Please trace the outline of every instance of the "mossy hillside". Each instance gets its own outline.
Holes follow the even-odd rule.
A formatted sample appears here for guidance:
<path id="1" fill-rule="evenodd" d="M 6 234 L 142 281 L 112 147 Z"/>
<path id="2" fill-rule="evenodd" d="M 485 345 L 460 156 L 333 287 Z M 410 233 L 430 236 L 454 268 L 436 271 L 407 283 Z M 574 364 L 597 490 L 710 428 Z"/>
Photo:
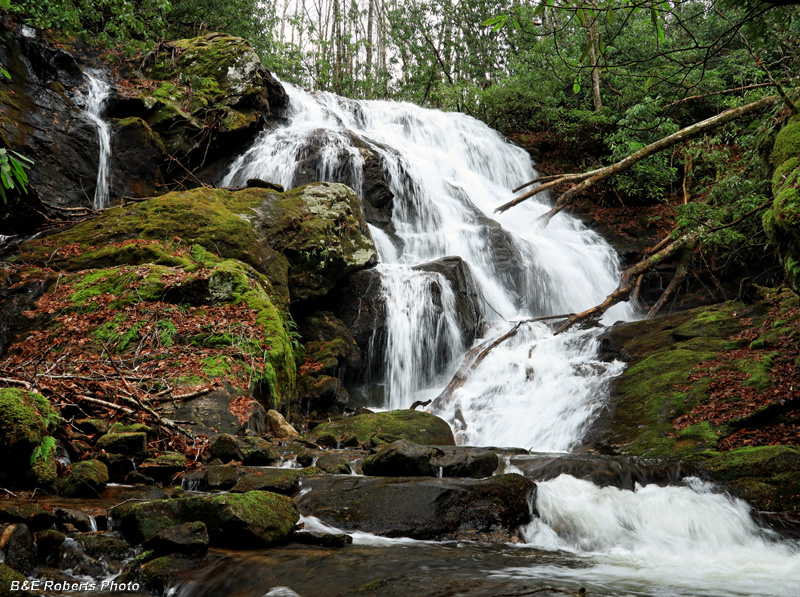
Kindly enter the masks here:
<path id="1" fill-rule="evenodd" d="M 354 436 L 361 442 L 369 441 L 376 434 L 392 436 L 422 445 L 455 445 L 453 434 L 448 424 L 443 420 L 429 413 L 406 409 L 386 412 L 364 414 L 346 417 L 317 426 L 314 430 L 314 434 L 319 436 L 330 434 L 337 438 Z"/>
<path id="2" fill-rule="evenodd" d="M 800 118 L 794 116 L 785 127 L 778 133 L 770 155 L 770 163 L 774 169 L 772 183 L 774 201 L 772 207 L 764 212 L 762 219 L 763 226 L 768 238 L 776 246 L 789 286 L 800 295 L 800 198 L 797 187 L 800 176 Z"/>
<path id="3" fill-rule="evenodd" d="M 361 268 L 374 261 L 375 251 L 362 211 L 360 201 L 355 193 L 347 186 L 336 183 L 313 183 L 275 195 L 273 200 L 262 204 L 260 224 L 264 230 L 264 235 L 273 248 L 287 257 L 289 264 L 289 282 L 292 301 L 299 301 L 322 296 L 344 275 Z"/>

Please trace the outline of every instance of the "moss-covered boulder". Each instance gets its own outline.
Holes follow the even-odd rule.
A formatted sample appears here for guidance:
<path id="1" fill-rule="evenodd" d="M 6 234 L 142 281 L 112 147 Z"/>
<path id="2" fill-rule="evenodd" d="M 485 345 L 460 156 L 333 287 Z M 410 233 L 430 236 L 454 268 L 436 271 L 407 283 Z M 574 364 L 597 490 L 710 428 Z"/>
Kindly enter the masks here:
<path id="1" fill-rule="evenodd" d="M 777 135 L 769 159 L 771 165 L 774 169 L 772 183 L 774 201 L 772 207 L 764 212 L 762 220 L 764 229 L 769 239 L 777 248 L 780 260 L 783 266 L 787 282 L 796 293 L 800 294 L 800 195 L 797 188 L 800 177 L 800 117 L 793 117 Z"/>
<path id="2" fill-rule="evenodd" d="M 146 433 L 142 432 L 118 432 L 105 434 L 97 440 L 97 447 L 109 453 L 128 455 L 137 455 L 142 453 L 146 449 L 147 439 Z"/>
<path id="3" fill-rule="evenodd" d="M 29 476 L 34 484 L 39 487 L 52 488 L 55 484 L 57 480 L 56 441 L 53 437 L 47 435 L 42 441 L 34 450 L 31 455 Z"/>
<path id="4" fill-rule="evenodd" d="M 109 480 L 108 470 L 105 464 L 97 460 L 87 460 L 75 464 L 59 484 L 58 489 L 59 493 L 65 497 L 81 497 L 94 498 L 98 497 Z"/>
<path id="5" fill-rule="evenodd" d="M 144 542 L 143 547 L 147 550 L 152 550 L 158 554 L 179 553 L 197 556 L 205 554 L 209 545 L 209 535 L 206 525 L 201 521 L 192 522 L 179 524 L 168 528 L 158 533 Z"/>
<path id="6" fill-rule="evenodd" d="M 361 442 L 365 442 L 380 434 L 395 436 L 395 439 L 403 439 L 417 444 L 428 445 L 455 445 L 454 437 L 450 426 L 443 420 L 429 413 L 413 410 L 398 410 L 375 413 L 370 413 L 346 417 L 320 425 L 314 429 L 314 434 L 318 436 L 330 434 L 337 438 L 354 436 Z"/>
<path id="7" fill-rule="evenodd" d="M 51 452 L 56 447 L 52 437 L 45 442 L 48 433 L 56 424 L 59 418 L 46 398 L 39 394 L 15 388 L 1 388 L 0 393 L 0 443 L 4 448 L 4 457 L 0 465 L 0 479 L 10 479 L 18 483 L 34 464 L 37 470 L 32 471 L 34 480 L 46 483 L 51 482 L 54 463 Z"/>
<path id="8" fill-rule="evenodd" d="M 246 493 L 162 500 L 118 506 L 112 510 L 112 516 L 119 521 L 120 527 L 126 539 L 136 544 L 168 528 L 184 522 L 202 521 L 208 529 L 212 545 L 240 548 L 269 546 L 282 541 L 291 534 L 300 516 L 292 500 L 284 496 L 264 491 L 251 491 Z"/>
<path id="9" fill-rule="evenodd" d="M 713 479 L 727 484 L 758 509 L 800 510 L 800 455 L 793 443 L 791 431 L 798 423 L 796 399 L 792 400 L 792 382 L 800 331 L 800 300 L 789 291 L 763 291 L 760 302 L 753 304 L 734 302 L 696 309 L 656 319 L 616 325 L 604 335 L 603 343 L 607 358 L 622 358 L 629 366 L 611 385 L 610 405 L 588 433 L 586 443 L 606 452 L 628 455 L 682 459 L 706 471 Z"/>
<path id="10" fill-rule="evenodd" d="M 11 588 L 13 582 L 17 582 L 21 586 L 27 579 L 25 575 L 2 563 L 0 563 L 0 597 L 17 597 L 21 595 L 30 595 L 30 592 L 17 590 L 12 591 Z"/>
<path id="11" fill-rule="evenodd" d="M 276 117 L 289 101 L 281 84 L 262 66 L 256 53 L 246 40 L 221 33 L 211 33 L 200 37 L 164 43 L 146 56 L 141 69 L 141 82 L 134 81 L 138 86 L 138 109 L 169 152 L 180 157 L 189 167 L 198 167 L 233 154 L 253 139 L 269 119 Z"/>
<path id="12" fill-rule="evenodd" d="M 301 301 L 323 296 L 345 275 L 375 262 L 376 254 L 361 207 L 360 200 L 353 190 L 344 185 L 336 183 L 315 183 L 296 188 L 281 194 L 276 194 L 261 206 L 259 226 L 271 247 L 287 257 L 289 268 L 289 285 L 292 301 Z"/>

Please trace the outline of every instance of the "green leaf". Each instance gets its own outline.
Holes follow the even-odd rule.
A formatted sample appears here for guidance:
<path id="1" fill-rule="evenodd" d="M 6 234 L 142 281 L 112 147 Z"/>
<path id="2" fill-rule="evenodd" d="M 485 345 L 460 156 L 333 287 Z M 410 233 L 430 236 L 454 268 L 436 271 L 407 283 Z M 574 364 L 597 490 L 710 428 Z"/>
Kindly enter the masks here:
<path id="1" fill-rule="evenodd" d="M 575 13 L 580 25 L 584 27 L 585 21 L 585 16 L 583 8 L 579 8 Z"/>
<path id="2" fill-rule="evenodd" d="M 577 81 L 579 80 L 575 80 L 573 86 L 573 92 L 576 94 L 580 93 L 581 87 L 579 82 Z"/>
<path id="3" fill-rule="evenodd" d="M 608 24 L 613 26 L 615 17 L 614 16 L 614 10 L 613 8 L 609 8 L 607 15 Z"/>
<path id="4" fill-rule="evenodd" d="M 644 91 L 647 92 L 651 86 L 653 82 L 653 76 L 650 76 L 646 81 L 644 87 Z"/>
<path id="5" fill-rule="evenodd" d="M 481 26 L 487 27 L 490 26 L 495 25 L 502 20 L 502 19 L 504 15 L 496 15 L 498 16 L 491 17 L 483 21 L 482 20 Z"/>
<path id="6" fill-rule="evenodd" d="M 540 2 L 539 4 L 533 12 L 531 17 L 537 17 L 542 14 L 547 7 L 547 4 L 544 2 Z"/>

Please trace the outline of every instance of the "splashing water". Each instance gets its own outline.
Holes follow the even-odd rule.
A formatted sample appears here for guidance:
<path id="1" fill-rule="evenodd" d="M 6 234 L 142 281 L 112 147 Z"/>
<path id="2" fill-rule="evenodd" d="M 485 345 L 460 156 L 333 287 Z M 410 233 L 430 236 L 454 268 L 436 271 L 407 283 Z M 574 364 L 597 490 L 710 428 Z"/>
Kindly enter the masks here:
<path id="1" fill-rule="evenodd" d="M 479 289 L 485 340 L 501 336 L 518 321 L 537 316 L 575 312 L 599 303 L 619 283 L 618 257 L 603 239 L 566 214 L 555 217 L 545 229 L 535 219 L 549 209 L 546 198 L 538 196 L 497 217 L 492 210 L 512 197 L 509 189 L 536 176 L 526 153 L 480 122 L 463 115 L 438 112 L 403 103 L 349 100 L 325 93 L 312 95 L 286 84 L 290 100 L 287 126 L 264 133 L 233 165 L 221 183 L 241 186 L 248 178 L 262 178 L 290 187 L 302 180 L 345 182 L 363 197 L 365 148 L 381 157 L 383 173 L 394 196 L 390 228 L 369 227 L 379 255 L 382 292 L 386 297 L 386 348 L 383 359 L 385 407 L 406 408 L 412 401 L 436 396 L 451 377 L 468 346 L 453 314 L 453 290 L 443 276 L 413 267 L 447 256 L 459 256 L 469 267 Z M 800 556 L 797 544 L 783 542 L 754 523 L 748 506 L 693 479 L 678 487 L 643 486 L 633 491 L 595 485 L 568 475 L 538 483 L 536 509 L 539 515 L 523 532 L 526 546 L 574 558 L 567 567 L 536 556 L 529 565 L 496 569 L 499 576 L 533 580 L 579 582 L 610 595 L 794 595 L 800 583 Z M 541 452 L 569 451 L 579 442 L 603 403 L 608 381 L 623 370 L 622 364 L 599 361 L 597 330 L 575 330 L 555 337 L 545 323 L 530 323 L 490 353 L 468 380 L 437 413 L 453 424 L 459 444 L 520 446 Z M 635 313 L 626 305 L 616 305 L 603 320 L 630 319 Z"/>
<path id="2" fill-rule="evenodd" d="M 111 86 L 99 77 L 86 73 L 86 78 L 88 90 L 86 101 L 85 113 L 87 117 L 97 128 L 100 149 L 98 159 L 98 167 L 95 193 L 93 199 L 93 207 L 98 210 L 108 207 L 109 201 L 109 160 L 111 153 L 111 144 L 110 123 L 103 118 L 103 114 L 106 104 L 111 92 Z"/>
<path id="3" fill-rule="evenodd" d="M 526 151 L 506 143 L 496 131 L 466 115 L 423 109 L 407 103 L 347 100 L 325 92 L 312 95 L 286 84 L 290 102 L 287 127 L 265 133 L 232 166 L 221 184 L 240 185 L 250 178 L 263 178 L 292 188 L 308 168 L 314 168 L 312 179 L 343 182 L 363 194 L 363 146 L 381 157 L 384 174 L 395 197 L 392 209 L 393 239 L 386 231 L 371 227 L 379 257 L 387 314 L 384 362 L 385 407 L 401 408 L 437 393 L 446 384 L 468 346 L 456 320 L 451 299 L 453 292 L 445 278 L 413 267 L 447 256 L 458 256 L 467 263 L 482 296 L 480 308 L 490 325 L 488 336 L 504 334 L 516 320 L 583 309 L 599 302 L 618 283 L 618 260 L 610 246 L 571 217 L 557 217 L 543 230 L 534 221 L 549 208 L 545 198 L 536 198 L 493 220 L 492 209 L 512 197 L 509 188 L 536 175 Z M 483 363 L 478 374 L 463 387 L 441 415 L 460 426 L 459 441 L 475 444 L 518 445 L 544 450 L 565 450 L 578 442 L 586 421 L 601 405 L 603 381 L 620 371 L 619 365 L 594 361 L 595 333 L 573 333 L 554 339 L 545 324 L 527 328 Z M 552 417 L 541 417 L 541 404 L 547 404 L 554 416 L 566 415 L 566 422 L 554 429 Z M 620 306 L 609 316 L 628 317 L 627 306 Z M 317 148 L 317 159 L 309 166 L 309 148 Z"/>

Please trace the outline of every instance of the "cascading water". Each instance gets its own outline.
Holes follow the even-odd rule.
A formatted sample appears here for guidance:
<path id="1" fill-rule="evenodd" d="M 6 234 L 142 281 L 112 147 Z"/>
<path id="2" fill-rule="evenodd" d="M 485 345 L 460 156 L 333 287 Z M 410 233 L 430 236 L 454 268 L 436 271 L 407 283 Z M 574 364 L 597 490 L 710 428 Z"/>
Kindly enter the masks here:
<path id="1" fill-rule="evenodd" d="M 286 84 L 290 102 L 287 126 L 264 133 L 233 165 L 221 184 L 240 185 L 250 178 L 260 178 L 291 187 L 303 181 L 317 180 L 348 183 L 364 199 L 364 148 L 382 157 L 382 169 L 394 196 L 390 227 L 370 227 L 378 253 L 387 313 L 382 407 L 407 407 L 412 401 L 436 396 L 446 384 L 468 346 L 452 310 L 453 292 L 445 278 L 423 265 L 446 256 L 459 256 L 469 267 L 481 294 L 480 306 L 485 323 L 484 338 L 498 337 L 519 321 L 537 316 L 575 312 L 600 302 L 618 283 L 618 260 L 612 249 L 598 236 L 567 215 L 558 216 L 542 229 L 535 218 L 549 209 L 545 198 L 535 198 L 493 219 L 492 210 L 512 197 L 509 189 L 536 176 L 526 152 L 504 142 L 498 133 L 472 118 L 392 102 L 347 100 L 327 93 L 310 94 Z M 523 533 L 529 547 L 574 554 L 583 563 L 564 567 L 542 564 L 496 570 L 499 576 L 595 580 L 612 594 L 790 594 L 790 584 L 800 581 L 800 559 L 797 546 L 776 541 L 752 522 L 747 505 L 693 482 L 680 487 L 646 486 L 635 491 L 599 487 L 566 475 L 540 483 L 536 507 L 540 517 Z M 539 451 L 569 451 L 579 442 L 602 403 L 607 382 L 622 371 L 622 365 L 597 360 L 597 331 L 585 330 L 554 336 L 546 323 L 532 322 L 491 352 L 462 387 L 436 413 L 453 423 L 460 444 L 519 446 Z M 630 318 L 634 312 L 620 304 L 606 314 L 606 320 Z"/>
<path id="2" fill-rule="evenodd" d="M 87 117 L 97 128 L 99 146 L 98 167 L 95 192 L 93 199 L 93 206 L 96 210 L 107 208 L 109 201 L 109 160 L 111 153 L 111 144 L 110 123 L 103 118 L 103 114 L 106 104 L 111 92 L 111 86 L 99 77 L 86 73 L 88 92 L 86 98 L 85 113 Z"/>

